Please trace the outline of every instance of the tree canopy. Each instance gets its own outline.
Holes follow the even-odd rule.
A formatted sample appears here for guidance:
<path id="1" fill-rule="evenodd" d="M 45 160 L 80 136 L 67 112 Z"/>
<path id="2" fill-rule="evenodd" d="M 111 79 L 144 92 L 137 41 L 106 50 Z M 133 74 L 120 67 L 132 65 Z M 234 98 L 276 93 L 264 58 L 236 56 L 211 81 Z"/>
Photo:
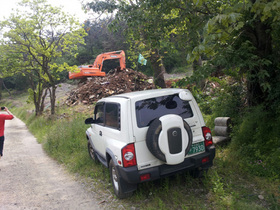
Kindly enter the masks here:
<path id="1" fill-rule="evenodd" d="M 279 82 L 279 38 L 278 34 L 280 29 L 279 20 L 280 5 L 279 1 L 273 0 L 263 0 L 259 1 L 251 0 L 246 1 L 225 1 L 221 6 L 220 12 L 208 20 L 203 29 L 203 39 L 201 43 L 195 47 L 191 53 L 190 59 L 196 59 L 200 55 L 205 55 L 209 60 L 202 70 L 210 69 L 210 73 L 220 68 L 226 73 L 230 73 L 231 75 L 242 76 L 246 78 L 248 104 L 252 106 L 260 104 L 264 102 L 270 103 L 279 98 L 275 91 Z M 208 1 L 200 1 L 203 6 Z"/>
<path id="2" fill-rule="evenodd" d="M 99 0 L 88 4 L 90 8 L 97 12 L 105 11 L 115 13 L 115 22 L 122 21 L 126 23 L 127 27 L 125 32 L 127 39 L 131 45 L 131 49 L 130 53 L 137 57 L 137 52 L 145 51 L 154 65 L 155 77 L 161 74 L 162 69 L 155 67 L 164 65 L 164 59 L 162 59 L 165 53 L 173 54 L 179 49 L 189 62 L 193 64 L 198 64 L 201 66 L 200 71 L 195 72 L 194 76 L 197 80 L 205 78 L 211 75 L 214 71 L 219 71 L 232 76 L 237 75 L 236 79 L 246 78 L 247 94 L 248 105 L 253 106 L 264 101 L 270 102 L 279 98 L 278 91 L 274 91 L 279 88 L 279 38 L 278 34 L 280 29 L 279 24 L 280 4 L 278 0 L 224 0 L 220 1 L 198 0 L 183 1 L 179 0 L 155 0 L 131 1 Z M 205 63 L 198 62 L 202 57 Z"/>
<path id="3" fill-rule="evenodd" d="M 1 23 L 2 28 L 6 26 L 1 46 L 1 59 L 0 63 L 2 76 L 7 76 L 19 71 L 29 76 L 31 81 L 36 81 L 33 86 L 33 98 L 36 99 L 35 92 L 40 92 L 42 86 L 55 88 L 55 84 L 59 76 L 59 72 L 68 67 L 67 63 L 60 63 L 59 57 L 70 55 L 74 57 L 78 46 L 86 41 L 87 45 L 79 50 L 80 54 L 76 63 L 81 64 L 89 61 L 101 52 L 110 51 L 118 46 L 127 47 L 126 43 L 130 46 L 127 52 L 128 59 L 136 61 L 139 53 L 148 58 L 154 71 L 155 84 L 161 87 L 165 86 L 163 75 L 165 68 L 165 63 L 169 64 L 172 59 L 177 62 L 187 61 L 194 66 L 194 75 L 188 82 L 201 80 L 210 76 L 215 72 L 222 73 L 233 77 L 246 85 L 246 99 L 249 106 L 253 106 L 264 102 L 268 103 L 279 100 L 279 35 L 279 2 L 275 0 L 229 0 L 216 1 L 200 0 L 183 1 L 179 0 L 152 0 L 132 1 L 98 0 L 87 4 L 93 11 L 101 13 L 107 12 L 113 14 L 109 25 L 112 32 L 118 31 L 119 37 L 103 29 L 107 24 L 106 20 L 94 23 L 86 22 L 84 29 L 71 17 L 65 14 L 59 9 L 46 4 L 46 0 L 24 0 L 21 4 L 25 9 L 11 15 L 9 19 Z M 85 29 L 89 34 L 84 41 Z M 38 86 L 37 81 L 43 84 Z M 125 35 L 126 40 L 121 34 Z"/>
<path id="4" fill-rule="evenodd" d="M 26 75 L 29 79 L 32 88 L 30 92 L 36 108 L 36 114 L 41 114 L 43 108 L 44 96 L 46 96 L 46 91 L 43 95 L 43 89 L 49 90 L 51 102 L 51 111 L 54 115 L 55 105 L 55 92 L 57 80 L 60 79 L 58 73 L 66 68 L 69 70 L 71 69 L 67 63 L 56 63 L 57 59 L 62 56 L 68 54 L 76 57 L 77 45 L 85 43 L 83 38 L 86 34 L 85 31 L 78 21 L 71 16 L 62 12 L 60 8 L 54 7 L 48 4 L 46 0 L 24 0 L 19 4 L 22 8 L 17 10 L 6 20 L 1 22 L 1 27 L 4 31 L 1 47 L 2 52 L 1 57 L 1 70 L 3 77 L 11 73 L 20 72 Z"/>

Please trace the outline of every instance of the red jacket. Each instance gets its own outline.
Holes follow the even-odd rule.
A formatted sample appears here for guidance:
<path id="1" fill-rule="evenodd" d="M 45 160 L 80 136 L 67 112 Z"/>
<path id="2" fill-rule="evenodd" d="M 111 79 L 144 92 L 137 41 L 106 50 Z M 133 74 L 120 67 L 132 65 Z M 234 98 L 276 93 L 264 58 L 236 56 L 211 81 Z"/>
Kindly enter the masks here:
<path id="1" fill-rule="evenodd" d="M 13 115 L 1 114 L 0 115 L 0 136 L 4 136 L 4 132 L 5 120 L 11 120 L 15 117 Z"/>

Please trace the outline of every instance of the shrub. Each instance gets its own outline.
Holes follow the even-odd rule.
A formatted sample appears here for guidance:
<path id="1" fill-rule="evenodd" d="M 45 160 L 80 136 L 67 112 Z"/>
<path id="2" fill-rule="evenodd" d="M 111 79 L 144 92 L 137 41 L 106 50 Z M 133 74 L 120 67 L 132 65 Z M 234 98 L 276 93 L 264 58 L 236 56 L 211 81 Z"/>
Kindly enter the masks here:
<path id="1" fill-rule="evenodd" d="M 272 178 L 272 179 L 279 178 L 280 164 L 280 131 L 279 127 L 280 121 L 280 108 L 268 107 L 261 105 L 254 107 L 246 108 L 246 102 L 245 89 L 242 83 L 235 82 L 231 77 L 227 77 L 222 80 L 213 76 L 207 82 L 203 92 L 195 86 L 192 87 L 192 92 L 198 103 L 201 110 L 205 116 L 207 126 L 213 129 L 214 127 L 214 119 L 217 117 L 231 117 L 234 126 L 232 135 L 232 141 L 230 145 L 231 157 L 234 158 L 239 165 L 250 173 L 259 176 L 266 176 Z M 211 87 L 211 83 L 216 83 L 214 84 L 219 87 L 215 88 Z"/>
<path id="2" fill-rule="evenodd" d="M 280 130 L 279 128 L 280 118 L 279 114 L 267 110 L 262 106 L 252 108 L 248 109 L 244 117 L 240 119 L 240 124 L 234 128 L 233 137 L 232 139 L 231 150 L 239 160 L 243 162 L 249 170 L 254 174 L 260 176 L 268 176 L 272 178 L 278 178 L 280 169 Z"/>
<path id="3" fill-rule="evenodd" d="M 238 119 L 244 108 L 245 100 L 244 93 L 245 95 L 244 89 L 242 84 L 237 82 L 233 82 L 233 78 L 229 77 L 222 79 L 216 77 L 212 77 L 206 81 L 206 85 L 203 91 L 196 86 L 191 87 L 191 91 L 195 98 L 203 114 L 205 119 L 207 119 L 207 124 L 210 128 L 214 128 L 214 119 L 217 117 L 230 117 L 234 123 L 239 120 Z M 232 80 L 230 85 L 227 80 Z"/>

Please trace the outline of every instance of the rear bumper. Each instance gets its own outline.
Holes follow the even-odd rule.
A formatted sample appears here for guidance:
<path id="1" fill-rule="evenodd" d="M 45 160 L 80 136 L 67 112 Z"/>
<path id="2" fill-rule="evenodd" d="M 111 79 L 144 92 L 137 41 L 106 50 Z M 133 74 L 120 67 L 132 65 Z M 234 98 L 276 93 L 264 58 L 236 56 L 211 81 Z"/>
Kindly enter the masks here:
<path id="1" fill-rule="evenodd" d="M 166 164 L 142 170 L 138 170 L 137 166 L 129 167 L 130 168 L 125 168 L 118 166 L 117 169 L 122 179 L 128 183 L 133 184 L 141 183 L 140 176 L 146 174 L 150 174 L 150 179 L 144 181 L 150 181 L 154 180 L 180 172 L 185 171 L 190 171 L 196 169 L 205 170 L 209 168 L 213 165 L 213 160 L 215 156 L 215 146 L 210 146 L 212 147 L 208 148 L 206 152 L 192 157 L 187 158 L 181 163 L 177 165 L 166 165 Z M 209 161 L 205 162 L 201 161 L 206 158 L 209 158 Z"/>

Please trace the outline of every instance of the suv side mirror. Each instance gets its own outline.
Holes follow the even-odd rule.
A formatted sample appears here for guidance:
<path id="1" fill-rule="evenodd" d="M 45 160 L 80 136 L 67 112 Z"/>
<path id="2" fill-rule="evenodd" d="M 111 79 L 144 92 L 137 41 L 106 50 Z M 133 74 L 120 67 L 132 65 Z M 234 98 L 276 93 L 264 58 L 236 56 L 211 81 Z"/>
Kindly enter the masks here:
<path id="1" fill-rule="evenodd" d="M 85 120 L 85 124 L 94 124 L 95 122 L 96 121 L 92 118 L 88 118 Z"/>

